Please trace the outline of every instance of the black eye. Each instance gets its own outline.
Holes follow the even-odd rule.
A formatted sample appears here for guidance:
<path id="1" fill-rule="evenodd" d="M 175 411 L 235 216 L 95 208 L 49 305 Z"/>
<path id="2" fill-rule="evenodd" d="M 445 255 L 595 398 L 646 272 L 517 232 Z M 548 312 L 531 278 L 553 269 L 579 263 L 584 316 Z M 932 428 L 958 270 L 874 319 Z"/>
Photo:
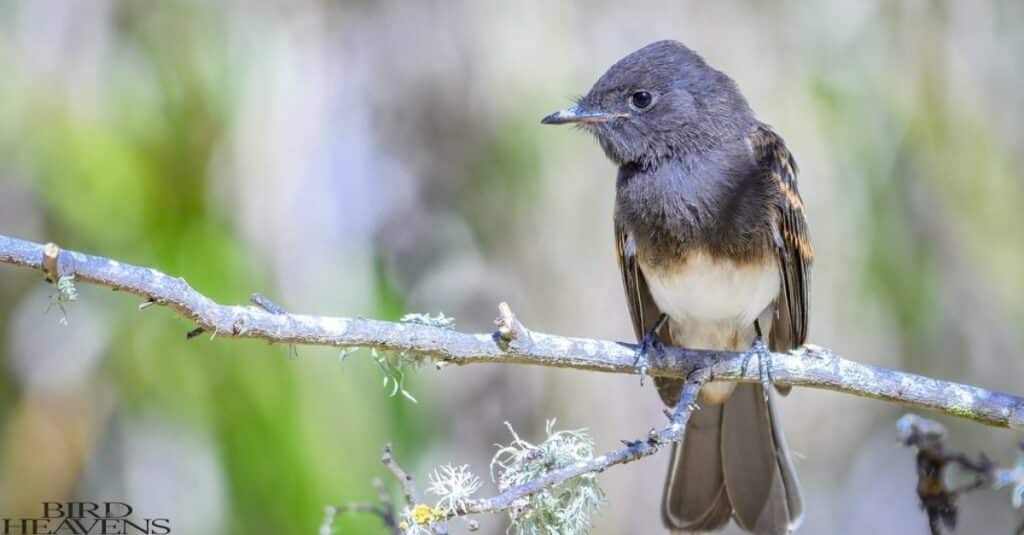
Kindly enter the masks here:
<path id="1" fill-rule="evenodd" d="M 629 102 L 634 109 L 641 110 L 650 106 L 653 100 L 651 93 L 644 91 L 637 91 L 631 95 Z"/>

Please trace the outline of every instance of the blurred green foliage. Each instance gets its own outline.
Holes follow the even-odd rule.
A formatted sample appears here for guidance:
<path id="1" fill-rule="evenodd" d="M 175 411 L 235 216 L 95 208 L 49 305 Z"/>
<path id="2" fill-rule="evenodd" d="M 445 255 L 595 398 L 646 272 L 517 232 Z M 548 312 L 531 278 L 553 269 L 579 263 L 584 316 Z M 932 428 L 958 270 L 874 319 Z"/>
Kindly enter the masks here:
<path id="1" fill-rule="evenodd" d="M 155 74 L 152 85 L 130 77 L 129 68 L 105 83 L 104 104 L 116 112 L 101 119 L 67 109 L 58 95 L 40 88 L 7 86 L 4 98 L 18 98 L 19 106 L 7 114 L 8 128 L 25 137 L 17 163 L 29 169 L 47 219 L 47 234 L 54 241 L 184 277 L 195 288 L 219 302 L 240 303 L 255 289 L 274 295 L 266 273 L 220 212 L 211 208 L 211 160 L 232 115 L 231 73 L 211 10 L 194 8 L 180 11 L 161 4 L 119 3 L 117 39 L 133 65 Z M 104 371 L 115 383 L 121 411 L 143 415 L 154 412 L 200 430 L 214 441 L 228 480 L 230 508 L 227 524 L 231 534 L 315 533 L 325 504 L 376 498 L 369 482 L 383 471 L 377 462 L 381 447 L 390 440 L 411 463 L 427 433 L 418 410 L 401 397 L 391 398 L 371 378 L 377 373 L 367 359 L 350 358 L 344 371 L 329 351 L 302 348 L 298 359 L 289 359 L 286 349 L 249 341 L 207 342 L 206 336 L 185 341 L 190 325 L 167 311 L 138 312 L 126 302 L 111 308 L 117 333 L 106 354 Z M 378 289 L 380 317 L 398 318 L 404 303 L 382 279 Z M 361 533 L 379 529 L 379 521 L 369 516 L 341 516 L 336 524 L 348 532 Z"/>

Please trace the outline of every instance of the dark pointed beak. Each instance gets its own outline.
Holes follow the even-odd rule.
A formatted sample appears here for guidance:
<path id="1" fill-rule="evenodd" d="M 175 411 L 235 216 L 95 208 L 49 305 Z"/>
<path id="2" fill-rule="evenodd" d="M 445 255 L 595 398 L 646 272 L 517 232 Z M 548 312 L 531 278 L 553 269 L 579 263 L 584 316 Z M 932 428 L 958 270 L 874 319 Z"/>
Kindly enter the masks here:
<path id="1" fill-rule="evenodd" d="M 579 105 L 550 114 L 541 120 L 542 124 L 590 123 L 602 122 L 625 116 L 625 114 L 617 114 L 600 111 L 591 111 L 582 109 Z"/>

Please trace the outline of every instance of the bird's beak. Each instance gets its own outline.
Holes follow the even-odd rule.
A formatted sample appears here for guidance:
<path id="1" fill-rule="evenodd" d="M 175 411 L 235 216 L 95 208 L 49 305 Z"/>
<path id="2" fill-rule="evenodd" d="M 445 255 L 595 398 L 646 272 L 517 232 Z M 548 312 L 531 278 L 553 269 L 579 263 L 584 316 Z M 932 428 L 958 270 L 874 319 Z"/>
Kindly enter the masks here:
<path id="1" fill-rule="evenodd" d="M 595 123 L 608 121 L 617 118 L 626 116 L 627 114 L 611 113 L 600 111 L 594 111 L 584 110 L 579 105 L 550 114 L 541 120 L 542 124 L 590 123 Z"/>

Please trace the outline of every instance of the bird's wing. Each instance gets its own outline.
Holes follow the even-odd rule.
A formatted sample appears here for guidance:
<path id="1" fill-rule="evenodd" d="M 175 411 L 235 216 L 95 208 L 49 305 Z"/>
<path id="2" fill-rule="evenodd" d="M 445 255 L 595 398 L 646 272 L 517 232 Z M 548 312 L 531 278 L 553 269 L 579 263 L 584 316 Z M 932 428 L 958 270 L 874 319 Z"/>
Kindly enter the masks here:
<path id="1" fill-rule="evenodd" d="M 785 351 L 802 345 L 806 341 L 808 323 L 809 269 L 813 259 L 813 249 L 810 243 L 803 203 L 797 187 L 797 165 L 782 138 L 767 126 L 758 124 L 754 129 L 751 138 L 755 158 L 766 179 L 776 186 L 776 210 L 774 214 L 773 230 L 781 277 L 776 313 L 769 335 L 769 345 L 773 351 Z M 772 437 L 778 457 L 778 465 L 784 487 L 788 522 L 791 526 L 799 523 L 803 513 L 803 505 L 795 472 L 781 428 L 779 418 L 775 417 L 774 403 L 769 396 L 768 411 Z M 781 394 L 787 394 L 790 387 L 776 387 Z"/>
<path id="2" fill-rule="evenodd" d="M 782 276 L 779 295 L 777 299 L 777 315 L 772 324 L 769 341 L 772 350 L 785 351 L 802 345 L 806 341 L 808 318 L 809 268 L 813 258 L 813 249 L 809 239 L 803 203 L 797 187 L 797 165 L 782 138 L 767 126 L 760 123 L 754 130 L 751 138 L 755 159 L 769 180 L 777 184 L 778 192 L 776 199 L 777 210 L 774 221 L 774 237 Z"/>
<path id="3" fill-rule="evenodd" d="M 616 251 L 634 331 L 638 341 L 642 340 L 647 331 L 653 328 L 662 313 L 652 296 L 637 261 L 635 244 L 632 235 L 624 229 L 616 216 L 615 225 Z M 682 380 L 655 378 L 654 382 L 664 403 L 673 408 L 678 400 L 683 382 Z M 667 321 L 658 332 L 659 338 L 666 347 L 673 345 Z"/>

